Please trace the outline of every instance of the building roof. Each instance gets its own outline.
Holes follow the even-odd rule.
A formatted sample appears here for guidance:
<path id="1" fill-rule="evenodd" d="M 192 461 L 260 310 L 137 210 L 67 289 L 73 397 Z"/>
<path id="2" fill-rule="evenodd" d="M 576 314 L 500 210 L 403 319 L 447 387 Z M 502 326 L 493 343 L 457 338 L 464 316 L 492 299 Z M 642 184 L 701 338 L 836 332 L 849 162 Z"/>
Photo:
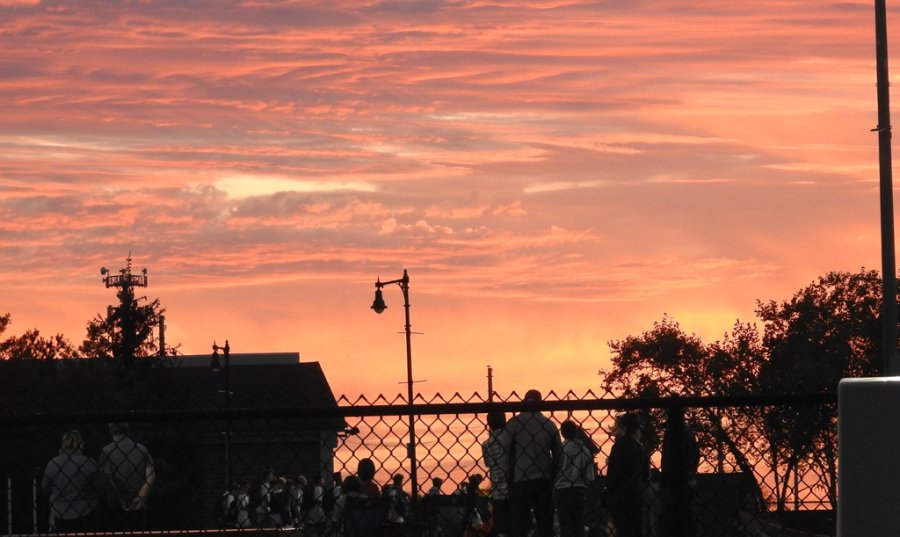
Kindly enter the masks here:
<path id="1" fill-rule="evenodd" d="M 227 374 L 232 408 L 245 408 L 336 407 L 337 403 L 319 362 L 295 363 L 254 361 L 254 355 L 232 355 L 229 370 Z M 173 369 L 174 376 L 189 387 L 191 398 L 203 408 L 221 408 L 225 400 L 226 371 L 222 370 L 214 372 L 209 367 L 210 357 L 205 355 L 205 364 L 186 363 Z"/>
<path id="2" fill-rule="evenodd" d="M 319 362 L 299 362 L 299 353 L 257 354 L 231 354 L 227 377 L 231 399 L 226 406 L 225 391 L 226 374 L 224 370 L 216 372 L 210 369 L 210 355 L 138 360 L 129 372 L 117 371 L 112 361 L 88 359 L 59 360 L 48 363 L 44 360 L 0 361 L 0 416 L 96 414 L 116 412 L 195 411 L 217 411 L 229 408 L 233 410 L 308 409 L 336 408 L 337 403 Z M 336 417 L 334 427 L 339 428 L 343 420 Z"/>

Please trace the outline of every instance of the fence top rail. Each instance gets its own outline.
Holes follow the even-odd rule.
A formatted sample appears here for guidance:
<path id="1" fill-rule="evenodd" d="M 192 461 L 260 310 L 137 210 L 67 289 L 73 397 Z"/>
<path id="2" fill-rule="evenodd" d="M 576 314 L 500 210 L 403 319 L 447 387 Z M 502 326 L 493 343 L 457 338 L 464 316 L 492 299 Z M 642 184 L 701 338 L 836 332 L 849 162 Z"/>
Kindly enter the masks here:
<path id="1" fill-rule="evenodd" d="M 420 404 L 391 404 L 352 406 L 312 407 L 308 406 L 255 408 L 160 410 L 146 409 L 130 411 L 48 412 L 24 412 L 14 413 L 5 408 L 0 408 L 0 427 L 73 423 L 102 423 L 118 421 L 145 422 L 160 422 L 176 420 L 211 421 L 226 419 L 318 419 L 378 416 L 406 416 L 412 414 L 419 416 L 440 415 L 478 414 L 493 411 L 515 412 L 523 411 L 590 411 L 597 410 L 616 411 L 650 409 L 751 407 L 836 404 L 837 393 L 827 393 L 746 395 L 734 396 L 703 396 L 652 398 L 590 398 L 574 400 L 548 400 L 537 402 L 479 402 Z"/>

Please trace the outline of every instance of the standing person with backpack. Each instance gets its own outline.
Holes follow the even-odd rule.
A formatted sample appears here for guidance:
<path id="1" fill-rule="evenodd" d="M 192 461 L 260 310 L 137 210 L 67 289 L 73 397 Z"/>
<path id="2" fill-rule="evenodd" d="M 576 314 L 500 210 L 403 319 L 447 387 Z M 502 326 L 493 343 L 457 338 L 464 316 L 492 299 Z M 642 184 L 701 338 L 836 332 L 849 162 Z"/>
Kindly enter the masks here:
<path id="1" fill-rule="evenodd" d="M 563 439 L 560 460 L 555 485 L 555 501 L 560 527 L 560 537 L 580 537 L 584 536 L 585 520 L 585 499 L 587 491 L 595 477 L 595 470 L 590 450 L 579 437 L 580 428 L 573 420 L 565 420 L 560 427 L 560 432 Z"/>
<path id="2" fill-rule="evenodd" d="M 482 444 L 482 454 L 484 462 L 488 469 L 491 484 L 490 495 L 490 501 L 493 513 L 493 532 L 498 537 L 506 537 L 510 530 L 510 509 L 508 497 L 509 493 L 510 467 L 509 454 L 504 446 L 500 437 L 506 425 L 507 420 L 504 411 L 492 411 L 487 414 L 487 423 L 490 430 L 489 436 Z"/>
<path id="3" fill-rule="evenodd" d="M 237 511 L 235 523 L 235 528 L 250 528 L 252 525 L 249 508 L 250 503 L 249 490 L 249 486 L 246 480 L 240 480 L 238 483 L 238 488 L 236 500 L 237 504 Z"/>
<path id="4" fill-rule="evenodd" d="M 320 535 L 328 519 L 325 512 L 323 504 L 324 492 L 324 481 L 321 475 L 316 475 L 312 480 L 304 493 L 304 500 L 309 506 L 305 515 L 307 523 L 318 530 Z"/>
<path id="5" fill-rule="evenodd" d="M 242 481 L 235 481 L 227 491 L 221 496 L 218 507 L 218 519 L 221 528 L 245 528 L 250 526 L 248 507 L 249 505 L 249 500 L 246 483 Z"/>
<path id="6" fill-rule="evenodd" d="M 288 481 L 284 478 L 279 476 L 275 481 L 270 492 L 269 509 L 269 518 L 276 527 L 283 527 L 292 524 L 291 509 L 291 498 Z"/>
<path id="7" fill-rule="evenodd" d="M 274 484 L 275 478 L 274 473 L 270 468 L 261 473 L 259 482 L 255 489 L 255 493 L 251 500 L 251 507 L 255 523 L 257 527 L 261 528 L 270 523 L 269 510 L 270 510 L 271 490 Z"/>
<path id="8" fill-rule="evenodd" d="M 305 493 L 308 483 L 306 478 L 303 474 L 298 474 L 295 479 L 290 490 L 291 496 L 291 517 L 295 527 L 301 528 L 303 524 L 304 514 L 304 501 Z"/>
<path id="9" fill-rule="evenodd" d="M 404 481 L 404 476 L 401 474 L 394 474 L 391 485 L 385 486 L 382 491 L 384 496 L 390 499 L 390 507 L 388 513 L 388 521 L 396 523 L 403 523 L 408 510 L 409 498 L 403 490 L 402 486 Z"/>

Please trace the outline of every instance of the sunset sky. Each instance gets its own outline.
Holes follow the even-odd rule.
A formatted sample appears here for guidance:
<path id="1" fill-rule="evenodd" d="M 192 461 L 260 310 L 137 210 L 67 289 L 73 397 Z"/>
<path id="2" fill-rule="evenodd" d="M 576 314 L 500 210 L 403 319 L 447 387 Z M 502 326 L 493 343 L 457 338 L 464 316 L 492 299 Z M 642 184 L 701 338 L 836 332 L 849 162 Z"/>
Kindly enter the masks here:
<path id="1" fill-rule="evenodd" d="M 754 321 L 755 300 L 783 300 L 830 270 L 880 269 L 877 123 L 873 1 L 869 0 L 642 0 L 614 1 L 396 0 L 345 2 L 257 0 L 0 1 L 0 313 L 12 314 L 11 335 L 33 328 L 81 342 L 86 322 L 116 300 L 114 291 L 103 287 L 99 268 L 120 269 L 131 251 L 136 269 L 149 269 L 147 296 L 160 299 L 167 310 L 167 340 L 186 354 L 209 352 L 211 344 L 229 339 L 233 352 L 299 351 L 303 361 L 319 361 L 337 394 L 396 394 L 406 379 L 402 295 L 397 285 L 384 288 L 388 308 L 380 317 L 371 311 L 375 279 L 393 280 L 409 269 L 415 379 L 422 393 L 484 391 L 489 364 L 497 391 L 596 389 L 609 359 L 608 341 L 642 333 L 667 314 L 708 342 L 718 339 L 738 320 Z M 900 44 L 900 9 L 890 10 L 890 45 Z"/>

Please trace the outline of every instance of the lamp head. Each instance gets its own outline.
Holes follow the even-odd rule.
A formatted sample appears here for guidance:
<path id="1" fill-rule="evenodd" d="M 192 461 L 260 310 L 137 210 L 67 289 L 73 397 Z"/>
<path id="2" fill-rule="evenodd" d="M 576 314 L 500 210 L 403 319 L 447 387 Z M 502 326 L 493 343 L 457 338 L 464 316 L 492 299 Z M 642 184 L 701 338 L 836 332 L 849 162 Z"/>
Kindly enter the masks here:
<path id="1" fill-rule="evenodd" d="M 381 288 L 376 288 L 374 301 L 371 307 L 377 314 L 381 314 L 387 307 L 386 303 L 384 301 Z"/>

